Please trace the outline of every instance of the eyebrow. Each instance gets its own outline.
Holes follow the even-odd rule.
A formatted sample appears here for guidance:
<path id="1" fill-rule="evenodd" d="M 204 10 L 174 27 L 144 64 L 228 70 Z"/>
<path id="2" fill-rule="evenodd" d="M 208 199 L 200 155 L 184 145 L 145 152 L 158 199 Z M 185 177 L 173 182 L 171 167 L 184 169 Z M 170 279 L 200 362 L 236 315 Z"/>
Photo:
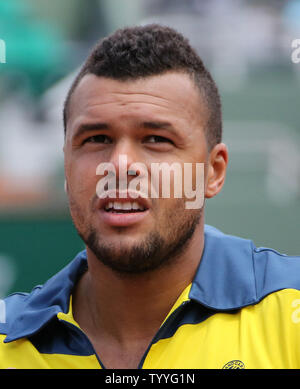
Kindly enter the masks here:
<path id="1" fill-rule="evenodd" d="M 172 132 L 176 132 L 176 131 L 171 123 L 167 122 L 153 121 L 147 121 L 142 123 L 142 127 L 146 129 L 151 129 L 155 130 L 155 129 L 159 130 L 160 129 L 164 129 L 168 130 Z"/>
<path id="2" fill-rule="evenodd" d="M 73 138 L 77 138 L 81 136 L 85 133 L 95 130 L 106 130 L 110 128 L 110 127 L 107 123 L 101 122 L 98 122 L 94 123 L 84 123 L 79 126 L 75 132 Z"/>
<path id="3" fill-rule="evenodd" d="M 95 123 L 84 123 L 79 126 L 76 131 L 73 137 L 73 138 L 77 138 L 81 136 L 86 133 L 90 132 L 94 130 L 108 130 L 112 127 L 110 125 L 104 122 L 97 122 Z M 145 121 L 141 123 L 140 122 L 140 127 L 147 129 L 157 130 L 164 129 L 176 134 L 177 134 L 177 132 L 171 123 L 167 122 L 159 121 Z"/>

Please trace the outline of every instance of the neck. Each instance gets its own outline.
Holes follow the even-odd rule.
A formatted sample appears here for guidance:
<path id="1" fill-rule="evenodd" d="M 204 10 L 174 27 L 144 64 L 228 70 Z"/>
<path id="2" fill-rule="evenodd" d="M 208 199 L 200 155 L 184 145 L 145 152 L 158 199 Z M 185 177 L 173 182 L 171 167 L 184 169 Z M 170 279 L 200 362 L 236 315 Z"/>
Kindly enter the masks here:
<path id="1" fill-rule="evenodd" d="M 198 225 L 198 227 L 183 254 L 175 261 L 162 268 L 144 274 L 132 275 L 120 275 L 101 263 L 89 249 L 87 249 L 88 259 L 88 271 L 81 279 L 78 284 L 73 297 L 73 309 L 75 319 L 84 330 L 95 338 L 99 334 L 104 334 L 122 343 L 138 338 L 153 337 L 175 302 L 185 288 L 191 283 L 200 261 L 204 245 L 203 223 Z"/>

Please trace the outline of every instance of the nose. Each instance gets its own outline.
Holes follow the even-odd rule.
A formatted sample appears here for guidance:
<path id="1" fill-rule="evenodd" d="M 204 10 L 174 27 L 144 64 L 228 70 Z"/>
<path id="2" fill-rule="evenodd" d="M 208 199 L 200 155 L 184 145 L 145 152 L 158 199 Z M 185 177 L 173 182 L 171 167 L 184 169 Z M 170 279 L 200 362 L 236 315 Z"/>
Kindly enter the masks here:
<path id="1" fill-rule="evenodd" d="M 106 172 L 108 176 L 104 181 L 100 178 L 96 190 L 98 197 L 102 197 L 102 193 L 106 193 L 107 189 L 113 193 L 117 190 L 121 193 L 128 193 L 128 189 L 132 195 L 132 193 L 137 193 L 142 197 L 149 198 L 149 190 L 148 186 L 149 177 L 149 173 L 146 161 L 142 162 L 142 152 L 137 141 L 123 137 L 116 142 L 111 149 L 109 157 L 107 162 L 99 164 L 95 174 L 103 176 Z"/>
<path id="2" fill-rule="evenodd" d="M 136 147 L 133 142 L 127 139 L 120 139 L 115 145 L 112 151 L 109 162 L 114 166 L 117 177 L 121 176 L 125 174 L 131 175 L 135 175 L 134 169 L 130 168 L 133 163 L 138 162 L 138 157 Z"/>
<path id="3" fill-rule="evenodd" d="M 113 165 L 117 178 L 118 182 L 119 190 L 126 190 L 130 182 L 135 176 L 139 176 L 139 180 L 148 178 L 148 173 L 146 165 L 142 162 L 138 148 L 138 144 L 132 140 L 123 138 L 118 141 L 115 145 L 112 151 L 109 162 Z"/>

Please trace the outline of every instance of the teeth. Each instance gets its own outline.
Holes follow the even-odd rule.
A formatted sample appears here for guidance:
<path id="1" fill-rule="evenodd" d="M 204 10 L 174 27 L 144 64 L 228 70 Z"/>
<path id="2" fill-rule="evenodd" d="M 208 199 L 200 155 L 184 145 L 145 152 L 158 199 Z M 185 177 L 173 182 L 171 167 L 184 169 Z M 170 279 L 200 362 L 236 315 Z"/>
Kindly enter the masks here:
<path id="1" fill-rule="evenodd" d="M 125 202 L 123 203 L 115 201 L 114 202 L 110 202 L 106 204 L 105 209 L 107 210 L 111 209 L 120 210 L 132 210 L 130 209 L 136 210 L 140 210 L 144 211 L 145 209 L 143 206 L 136 202 Z"/>
<path id="2" fill-rule="evenodd" d="M 113 204 L 113 208 L 117 210 L 123 209 L 122 208 L 122 204 L 118 202 L 114 202 Z"/>
<path id="3" fill-rule="evenodd" d="M 131 210 L 132 208 L 132 206 L 130 202 L 125 202 L 127 203 L 124 203 L 120 206 L 122 206 L 122 209 L 127 210 Z"/>

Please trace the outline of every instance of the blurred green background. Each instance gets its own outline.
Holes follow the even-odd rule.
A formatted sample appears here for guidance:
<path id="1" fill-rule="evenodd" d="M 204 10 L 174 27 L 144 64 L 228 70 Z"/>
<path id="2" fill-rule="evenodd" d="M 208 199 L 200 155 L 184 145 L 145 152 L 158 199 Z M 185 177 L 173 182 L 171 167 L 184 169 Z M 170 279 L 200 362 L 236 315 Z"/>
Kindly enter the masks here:
<path id="1" fill-rule="evenodd" d="M 167 0 L 51 0 L 0 0 L 0 38 L 6 43 L 6 62 L 0 64 L 0 296 L 16 291 L 29 291 L 37 284 L 41 284 L 64 266 L 84 247 L 71 222 L 64 192 L 62 107 L 66 93 L 75 73 L 96 41 L 118 28 L 127 25 L 159 22 L 175 27 L 188 37 L 217 81 L 223 102 L 224 140 L 228 144 L 230 160 L 225 187 L 219 196 L 206 202 L 206 221 L 227 233 L 252 239 L 257 246 L 271 247 L 286 254 L 300 255 L 299 219 L 300 215 L 300 64 L 294 64 L 291 59 L 292 50 L 291 42 L 300 37 L 300 1 L 194 0 L 187 1 Z"/>

